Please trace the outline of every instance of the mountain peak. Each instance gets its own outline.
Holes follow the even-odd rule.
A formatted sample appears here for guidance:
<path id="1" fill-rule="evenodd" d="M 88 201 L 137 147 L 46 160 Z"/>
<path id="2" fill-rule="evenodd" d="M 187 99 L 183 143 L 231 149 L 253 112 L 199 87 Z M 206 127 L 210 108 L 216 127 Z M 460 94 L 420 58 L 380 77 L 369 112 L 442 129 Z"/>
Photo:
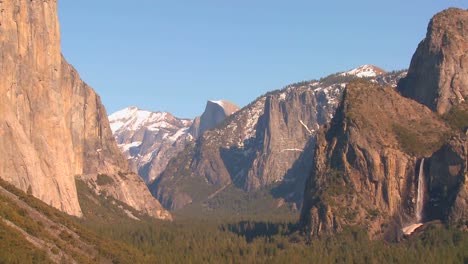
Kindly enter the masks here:
<path id="1" fill-rule="evenodd" d="M 401 80 L 398 85 L 398 89 L 403 96 L 413 99 L 435 111 L 441 114 L 445 114 L 450 111 L 452 107 L 465 102 L 468 95 L 468 60 L 466 55 L 468 51 L 468 34 L 466 34 L 468 27 L 468 11 L 463 9 L 451 8 L 438 13 L 434 16 L 428 26 L 426 38 L 422 40 L 412 58 L 407 77 Z"/>
<path id="2" fill-rule="evenodd" d="M 207 130 L 214 128 L 219 124 L 226 118 L 241 109 L 233 103 L 226 100 L 208 100 L 206 105 L 205 110 L 201 116 L 195 119 L 191 128 L 190 132 L 196 139 L 200 136 Z"/>
<path id="3" fill-rule="evenodd" d="M 341 74 L 343 76 L 355 76 L 360 78 L 369 77 L 375 77 L 386 73 L 386 71 L 381 68 L 377 67 L 378 66 L 370 65 L 366 64 L 353 69 L 348 71 Z"/>
<path id="4" fill-rule="evenodd" d="M 119 148 L 129 161 L 133 171 L 137 171 L 146 182 L 151 182 L 156 178 L 172 157 L 182 150 L 186 142 L 190 141 L 192 137 L 188 132 L 189 128 L 192 124 L 192 120 L 186 119 L 180 119 L 167 112 L 154 112 L 140 109 L 134 106 L 131 106 L 118 111 L 109 116 L 110 125 Z"/>
<path id="5" fill-rule="evenodd" d="M 240 109 L 238 106 L 231 102 L 226 100 L 208 100 L 207 103 L 207 109 L 209 106 L 209 104 L 214 104 L 220 106 L 224 111 L 227 116 L 228 116 L 234 113 Z"/>
<path id="6" fill-rule="evenodd" d="M 114 133 L 118 130 L 122 128 L 137 130 L 142 127 L 150 123 L 160 123 L 160 126 L 164 127 L 166 126 L 165 121 L 171 120 L 175 118 L 169 113 L 165 112 L 155 112 L 144 110 L 142 110 L 135 106 L 131 106 L 118 111 L 114 113 L 109 116 L 109 120 L 111 125 L 111 128 Z"/>

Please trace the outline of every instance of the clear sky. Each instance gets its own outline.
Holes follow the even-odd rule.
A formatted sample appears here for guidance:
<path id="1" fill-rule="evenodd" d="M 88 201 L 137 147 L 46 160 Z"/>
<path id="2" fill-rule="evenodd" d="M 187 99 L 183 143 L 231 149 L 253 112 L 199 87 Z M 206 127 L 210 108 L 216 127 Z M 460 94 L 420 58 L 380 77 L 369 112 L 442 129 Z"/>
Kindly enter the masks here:
<path id="1" fill-rule="evenodd" d="M 62 50 L 68 61 L 76 67 L 84 80 L 100 94 L 109 114 L 127 106 L 137 106 L 143 109 L 157 111 L 168 111 L 180 117 L 193 117 L 202 113 L 208 99 L 224 99 L 232 101 L 242 107 L 264 93 L 298 81 L 314 79 L 365 64 L 372 64 L 388 70 L 395 70 L 407 68 L 418 43 L 424 38 L 429 20 L 436 13 L 448 7 L 468 8 L 468 0 L 407 0 L 379 1 L 373 0 L 335 1 L 291 0 L 287 1 L 267 0 L 172 0 L 168 1 L 150 0 L 129 1 L 125 0 L 59 0 L 59 9 L 62 37 Z"/>

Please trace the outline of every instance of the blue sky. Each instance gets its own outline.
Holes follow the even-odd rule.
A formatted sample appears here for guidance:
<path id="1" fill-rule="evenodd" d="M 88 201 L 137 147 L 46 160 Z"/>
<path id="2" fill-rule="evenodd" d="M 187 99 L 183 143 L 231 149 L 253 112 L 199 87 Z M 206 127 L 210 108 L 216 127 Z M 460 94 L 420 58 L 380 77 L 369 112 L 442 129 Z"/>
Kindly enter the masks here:
<path id="1" fill-rule="evenodd" d="M 180 117 L 192 117 L 201 114 L 208 99 L 227 99 L 243 107 L 264 92 L 277 89 L 294 82 L 319 78 L 329 74 L 350 69 L 363 64 L 373 64 L 388 70 L 407 68 L 418 43 L 424 38 L 429 20 L 436 13 L 448 7 L 468 8 L 468 1 L 454 0 L 416 0 L 374 1 L 366 0 L 344 1 L 306 1 L 246 0 L 230 1 L 226 0 L 170 1 L 148 0 L 135 1 L 111 0 L 91 0 L 69 1 L 61 0 L 59 4 L 63 52 L 68 61 L 78 69 L 83 79 L 99 93 L 109 114 L 127 106 L 137 106 L 143 109 L 157 111 L 168 111 Z"/>

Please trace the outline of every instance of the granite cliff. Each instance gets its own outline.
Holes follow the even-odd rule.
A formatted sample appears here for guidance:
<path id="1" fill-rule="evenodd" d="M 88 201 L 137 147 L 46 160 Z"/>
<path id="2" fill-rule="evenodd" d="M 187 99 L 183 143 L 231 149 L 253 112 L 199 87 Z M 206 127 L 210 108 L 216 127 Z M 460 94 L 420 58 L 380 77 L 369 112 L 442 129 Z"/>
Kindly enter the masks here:
<path id="1" fill-rule="evenodd" d="M 220 100 L 216 101 L 208 100 L 205 109 L 203 113 L 200 117 L 196 117 L 189 131 L 189 133 L 193 135 L 194 139 L 200 137 L 206 131 L 214 128 L 222 122 L 228 117 L 240 109 L 234 104 L 230 102 L 225 100 Z"/>
<path id="2" fill-rule="evenodd" d="M 468 108 L 462 96 L 465 88 L 466 68 L 461 66 L 466 55 L 466 10 L 450 9 L 437 14 L 431 21 L 427 38 L 420 44 L 414 56 L 407 77 L 401 80 L 396 89 L 367 82 L 352 82 L 347 87 L 339 108 L 330 125 L 320 132 L 317 138 L 312 170 L 306 184 L 300 222 L 306 232 L 312 236 L 334 233 L 351 226 L 358 226 L 368 230 L 370 237 L 384 237 L 391 240 L 398 239 L 412 227 L 416 228 L 428 221 L 438 220 L 467 229 L 467 138 L 465 132 L 468 125 Z M 442 41 L 438 36 L 446 35 L 450 40 Z"/>
<path id="3" fill-rule="evenodd" d="M 407 77 L 401 81 L 398 88 L 402 95 L 413 99 L 427 106 L 440 114 L 446 114 L 453 106 L 463 102 L 468 98 L 468 35 L 467 30 L 468 18 L 468 14 L 466 10 L 451 8 L 434 16 L 429 24 L 426 37 L 419 45 L 412 59 Z"/>
<path id="4" fill-rule="evenodd" d="M 393 88 L 381 86 L 366 82 L 353 82 L 347 86 L 343 100 L 330 126 L 317 137 L 313 169 L 306 185 L 301 220 L 310 235 L 317 235 L 340 231 L 343 227 L 357 225 L 367 227 L 372 237 L 382 235 L 394 220 L 401 228 L 410 223 L 415 215 L 416 189 L 419 165 L 423 157 L 429 157 L 442 146 L 446 136 L 450 129 L 437 115 L 427 108 L 399 95 Z"/>
<path id="5" fill-rule="evenodd" d="M 12 0 L 0 2 L 0 53 L 1 57 L 0 100 L 0 151 L 2 158 L 0 162 L 0 177 L 49 204 L 69 214 L 78 216 L 82 215 L 75 184 L 75 177 L 80 174 L 89 177 L 106 174 L 117 179 L 119 172 L 127 173 L 128 167 L 125 158 L 121 155 L 112 135 L 104 106 L 95 91 L 81 80 L 77 72 L 62 56 L 60 44 L 60 30 L 57 15 L 57 1 L 53 0 L 36 1 Z M 148 190 L 137 183 L 139 179 L 136 174 L 128 174 L 126 178 L 133 178 L 127 182 L 127 190 L 116 187 L 114 194 L 119 193 L 115 198 L 155 217 L 171 217 L 161 207 L 157 201 L 149 196 Z M 146 201 L 136 201 L 137 193 L 148 193 Z"/>

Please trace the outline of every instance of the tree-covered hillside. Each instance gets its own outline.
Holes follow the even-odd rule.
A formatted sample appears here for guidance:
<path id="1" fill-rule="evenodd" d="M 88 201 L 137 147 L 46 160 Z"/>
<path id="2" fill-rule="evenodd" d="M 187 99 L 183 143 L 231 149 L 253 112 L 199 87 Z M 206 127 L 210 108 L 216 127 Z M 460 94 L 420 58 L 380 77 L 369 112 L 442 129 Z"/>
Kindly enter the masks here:
<path id="1" fill-rule="evenodd" d="M 124 205 L 95 194 L 78 181 L 80 201 L 85 217 L 81 219 L 70 217 L 3 182 L 0 189 L 0 263 L 138 263 L 346 263 L 466 263 L 468 259 L 468 233 L 453 229 L 449 229 L 439 224 L 430 225 L 424 232 L 395 244 L 369 240 L 365 232 L 357 229 L 349 229 L 338 235 L 310 240 L 298 232 L 295 219 L 268 221 L 242 219 L 192 220 L 180 216 L 172 223 L 153 220 L 132 212 L 139 220 L 125 216 L 128 212 Z M 36 238 L 46 243 L 27 242 L 32 238 Z"/>

